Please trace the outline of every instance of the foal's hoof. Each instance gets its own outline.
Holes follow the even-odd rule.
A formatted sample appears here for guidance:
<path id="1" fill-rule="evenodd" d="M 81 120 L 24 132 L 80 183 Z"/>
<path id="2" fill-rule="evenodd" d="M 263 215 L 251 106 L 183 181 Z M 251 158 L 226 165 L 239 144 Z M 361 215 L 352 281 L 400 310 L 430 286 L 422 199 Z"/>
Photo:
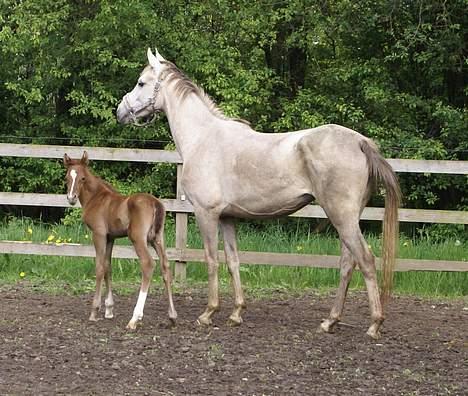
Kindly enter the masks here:
<path id="1" fill-rule="evenodd" d="M 175 317 L 169 317 L 169 324 L 171 327 L 175 327 L 177 323 L 176 321 L 177 317 L 177 316 Z"/>
<path id="2" fill-rule="evenodd" d="M 97 316 L 92 314 L 91 314 L 88 320 L 91 322 L 97 322 L 98 320 Z"/>
<path id="3" fill-rule="evenodd" d="M 110 307 L 106 307 L 106 310 L 104 316 L 105 319 L 113 319 L 114 317 L 113 310 L 114 309 Z"/>
<path id="4" fill-rule="evenodd" d="M 241 316 L 237 316 L 231 315 L 228 320 L 227 323 L 229 326 L 235 327 L 240 326 L 243 322 L 243 320 Z"/>

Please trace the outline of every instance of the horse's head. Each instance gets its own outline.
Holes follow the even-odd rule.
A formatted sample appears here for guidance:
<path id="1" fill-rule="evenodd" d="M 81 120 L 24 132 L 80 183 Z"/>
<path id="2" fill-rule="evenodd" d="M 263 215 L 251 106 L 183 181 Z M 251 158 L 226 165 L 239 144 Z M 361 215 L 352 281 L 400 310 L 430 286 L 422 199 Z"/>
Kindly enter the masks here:
<path id="1" fill-rule="evenodd" d="M 88 159 L 88 155 L 85 150 L 82 157 L 80 160 L 72 159 L 65 153 L 63 159 L 64 164 L 67 169 L 66 179 L 67 183 L 67 200 L 71 205 L 75 205 L 80 194 L 80 192 L 86 180 L 88 173 L 87 167 L 89 162 Z"/>
<path id="2" fill-rule="evenodd" d="M 132 123 L 138 126 L 146 125 L 151 122 L 158 111 L 160 111 L 163 105 L 163 99 L 160 93 L 162 81 L 161 77 L 164 67 L 164 59 L 156 50 L 156 57 L 149 47 L 147 53 L 149 65 L 142 72 L 133 90 L 127 93 L 123 98 L 117 109 L 117 121 L 124 124 Z M 138 122 L 139 119 L 143 120 L 143 125 Z"/>

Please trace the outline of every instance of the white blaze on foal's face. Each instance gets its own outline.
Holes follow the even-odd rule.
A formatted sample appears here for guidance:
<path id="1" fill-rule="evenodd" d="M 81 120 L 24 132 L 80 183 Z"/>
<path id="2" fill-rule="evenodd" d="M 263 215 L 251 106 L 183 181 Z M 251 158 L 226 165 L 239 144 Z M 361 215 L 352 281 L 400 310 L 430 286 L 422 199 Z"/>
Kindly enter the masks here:
<path id="1" fill-rule="evenodd" d="M 75 192 L 76 185 L 77 181 L 77 171 L 73 168 L 70 172 L 71 181 L 71 185 L 68 191 L 67 198 L 70 204 L 73 205 L 75 204 L 77 199 L 77 195 Z"/>

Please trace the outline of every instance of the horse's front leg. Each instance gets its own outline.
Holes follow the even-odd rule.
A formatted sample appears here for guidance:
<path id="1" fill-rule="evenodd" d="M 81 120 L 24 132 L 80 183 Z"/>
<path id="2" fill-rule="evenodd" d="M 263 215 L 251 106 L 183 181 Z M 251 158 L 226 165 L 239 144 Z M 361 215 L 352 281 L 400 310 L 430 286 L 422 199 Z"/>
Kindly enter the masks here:
<path id="1" fill-rule="evenodd" d="M 237 247 L 235 225 L 233 219 L 222 219 L 220 221 L 221 229 L 223 233 L 225 257 L 231 277 L 235 301 L 235 307 L 229 318 L 230 323 L 233 325 L 240 325 L 242 321 L 241 313 L 245 305 L 244 297 L 241 283 L 239 269 L 240 265 Z"/>
<path id="2" fill-rule="evenodd" d="M 108 236 L 106 247 L 106 253 L 105 257 L 106 261 L 106 268 L 105 279 L 106 287 L 105 310 L 105 319 L 113 319 L 114 315 L 113 311 L 114 303 L 112 291 L 112 267 L 111 265 L 112 251 L 114 243 L 114 239 L 109 237 Z"/>
<path id="3" fill-rule="evenodd" d="M 106 251 L 107 239 L 107 235 L 97 232 L 93 232 L 93 241 L 96 253 L 95 262 L 96 281 L 96 285 L 95 294 L 92 303 L 91 313 L 89 319 L 91 321 L 98 321 L 98 316 L 97 316 L 101 306 L 102 291 L 102 282 L 107 270 Z"/>
<path id="4" fill-rule="evenodd" d="M 199 228 L 203 239 L 205 259 L 207 263 L 208 273 L 208 304 L 203 314 L 199 316 L 197 323 L 205 325 L 210 325 L 212 322 L 211 317 L 219 308 L 218 283 L 218 272 L 219 264 L 217 255 L 218 251 L 218 226 L 219 216 L 212 215 L 205 211 L 196 210 L 195 213 Z"/>

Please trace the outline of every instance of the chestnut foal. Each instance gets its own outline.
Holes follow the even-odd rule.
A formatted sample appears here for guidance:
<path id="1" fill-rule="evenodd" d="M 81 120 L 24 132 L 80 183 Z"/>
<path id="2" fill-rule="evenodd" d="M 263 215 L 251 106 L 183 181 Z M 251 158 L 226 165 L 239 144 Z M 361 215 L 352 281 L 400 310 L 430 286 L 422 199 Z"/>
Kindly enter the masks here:
<path id="1" fill-rule="evenodd" d="M 164 236 L 165 208 L 159 200 L 150 194 L 138 193 L 127 197 L 120 194 L 109 184 L 91 173 L 88 167 L 88 155 L 85 150 L 82 158 L 78 160 L 72 159 L 65 153 L 63 160 L 64 164 L 67 169 L 67 199 L 71 205 L 75 205 L 78 198 L 83 209 L 82 217 L 87 226 L 92 230 L 94 244 L 96 252 L 96 289 L 89 321 L 97 321 L 97 314 L 100 309 L 102 280 L 106 281 L 107 295 L 105 299 L 105 318 L 113 318 L 113 298 L 111 286 L 111 255 L 115 238 L 128 236 L 131 241 L 140 260 L 142 273 L 142 281 L 139 295 L 132 317 L 127 326 L 130 329 L 135 329 L 138 322 L 142 320 L 144 307 L 154 267 L 154 263 L 147 246 L 148 243 L 152 245 L 158 254 L 163 278 L 169 303 L 168 317 L 174 323 L 177 317 L 173 302 L 171 288 L 171 274 L 165 249 Z"/>

